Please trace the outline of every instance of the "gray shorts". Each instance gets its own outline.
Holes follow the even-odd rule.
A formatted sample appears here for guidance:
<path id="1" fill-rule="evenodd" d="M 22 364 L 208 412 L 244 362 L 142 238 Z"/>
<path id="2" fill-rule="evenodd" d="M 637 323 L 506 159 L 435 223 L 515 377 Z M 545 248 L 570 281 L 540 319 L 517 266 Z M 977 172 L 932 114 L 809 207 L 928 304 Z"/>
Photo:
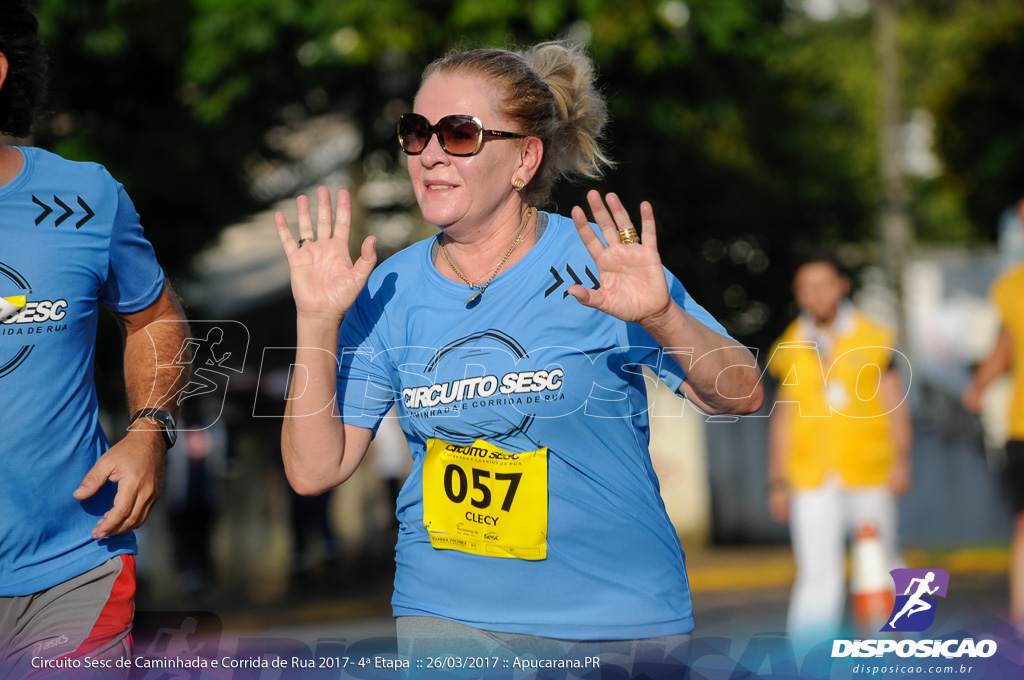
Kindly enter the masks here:
<path id="1" fill-rule="evenodd" d="M 550 667 L 557 677 L 573 678 L 592 677 L 647 677 L 653 680 L 676 680 L 683 676 L 689 657 L 691 634 L 683 634 L 636 640 L 576 641 L 482 630 L 440 618 L 412 616 L 396 618 L 398 657 L 411 662 L 405 678 L 509 678 L 534 677 L 529 671 L 540 672 Z"/>
<path id="2" fill-rule="evenodd" d="M 0 597 L 0 679 L 17 680 L 61 675 L 74 677 L 99 670 L 98 677 L 118 677 L 126 674 L 126 668 L 117 668 L 117 661 L 130 658 L 131 624 L 134 608 L 135 578 L 134 555 L 120 555 L 85 573 L 45 590 L 26 596 Z"/>

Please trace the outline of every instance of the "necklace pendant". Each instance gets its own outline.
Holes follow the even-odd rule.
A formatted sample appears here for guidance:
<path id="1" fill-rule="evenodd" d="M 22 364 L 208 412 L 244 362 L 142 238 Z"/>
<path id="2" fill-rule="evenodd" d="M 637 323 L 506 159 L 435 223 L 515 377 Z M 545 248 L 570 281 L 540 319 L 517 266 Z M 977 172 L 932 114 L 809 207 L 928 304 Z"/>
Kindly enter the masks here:
<path id="1" fill-rule="evenodd" d="M 516 238 L 501 260 L 491 271 L 491 276 L 481 284 L 475 284 L 461 272 L 452 260 L 449 254 L 442 235 L 440 243 L 440 249 L 448 265 L 457 276 L 468 285 L 471 290 L 476 289 L 475 293 L 465 301 L 466 306 L 479 298 L 483 292 L 499 273 L 521 241 L 526 228 L 534 212 L 534 207 L 528 207 Z"/>

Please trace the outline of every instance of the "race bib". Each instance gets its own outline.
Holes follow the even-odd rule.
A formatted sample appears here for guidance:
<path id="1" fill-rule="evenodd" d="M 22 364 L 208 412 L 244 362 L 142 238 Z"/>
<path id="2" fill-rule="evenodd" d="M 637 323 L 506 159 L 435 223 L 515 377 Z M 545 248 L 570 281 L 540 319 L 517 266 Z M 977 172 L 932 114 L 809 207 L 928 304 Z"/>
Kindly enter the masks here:
<path id="1" fill-rule="evenodd" d="M 460 446 L 437 439 L 429 439 L 423 471 L 424 522 L 434 549 L 451 549 L 484 556 L 538 560 L 546 559 L 547 509 L 547 449 L 512 454 L 479 439 L 470 446 Z"/>

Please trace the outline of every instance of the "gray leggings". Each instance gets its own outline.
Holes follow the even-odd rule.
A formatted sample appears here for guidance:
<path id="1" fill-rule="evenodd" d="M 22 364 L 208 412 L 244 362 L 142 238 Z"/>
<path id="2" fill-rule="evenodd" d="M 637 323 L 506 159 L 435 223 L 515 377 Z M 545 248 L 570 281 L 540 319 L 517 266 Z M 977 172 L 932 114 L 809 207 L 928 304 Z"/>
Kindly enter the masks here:
<path id="1" fill-rule="evenodd" d="M 578 641 L 482 630 L 444 619 L 432 617 L 403 616 L 396 619 L 399 657 L 410 662 L 409 678 L 449 677 L 468 678 L 534 678 L 635 677 L 645 674 L 653 680 L 681 678 L 688 661 L 691 635 L 683 634 L 637 640 Z"/>

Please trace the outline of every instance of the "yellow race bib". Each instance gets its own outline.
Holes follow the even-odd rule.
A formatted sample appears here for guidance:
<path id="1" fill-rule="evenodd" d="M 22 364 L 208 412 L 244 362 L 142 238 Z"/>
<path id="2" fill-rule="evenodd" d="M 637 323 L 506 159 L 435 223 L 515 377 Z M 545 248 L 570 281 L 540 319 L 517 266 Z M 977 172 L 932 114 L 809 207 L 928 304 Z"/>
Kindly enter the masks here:
<path id="1" fill-rule="evenodd" d="M 437 439 L 429 439 L 423 470 L 424 521 L 434 549 L 451 549 L 484 556 L 538 560 L 546 559 L 547 509 L 547 449 L 512 454 L 479 439 L 470 446 L 460 446 Z"/>

